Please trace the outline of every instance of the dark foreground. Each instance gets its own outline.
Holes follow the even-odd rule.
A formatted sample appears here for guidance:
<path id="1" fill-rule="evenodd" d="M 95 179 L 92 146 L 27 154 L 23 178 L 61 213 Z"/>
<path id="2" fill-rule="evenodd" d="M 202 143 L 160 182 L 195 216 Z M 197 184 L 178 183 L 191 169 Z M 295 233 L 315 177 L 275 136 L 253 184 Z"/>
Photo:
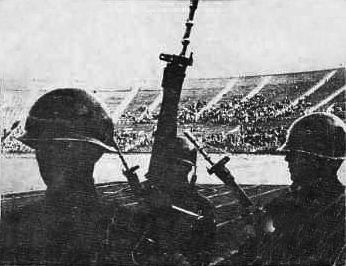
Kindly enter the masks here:
<path id="1" fill-rule="evenodd" d="M 249 235 L 246 229 L 246 224 L 241 218 L 239 204 L 227 187 L 223 185 L 198 185 L 199 192 L 208 198 L 212 202 L 215 207 L 217 226 L 217 234 L 215 251 L 213 260 L 215 263 L 235 251 Z M 126 222 L 131 214 L 135 213 L 138 203 L 129 186 L 124 182 L 112 182 L 97 185 L 97 190 L 101 198 L 110 203 L 115 202 L 117 206 L 124 208 L 126 212 L 114 210 L 114 213 L 117 213 L 117 220 Z M 28 206 L 43 199 L 44 195 L 44 191 L 33 191 L 29 192 L 8 194 L 2 196 L 1 214 L 3 218 L 14 211 L 19 213 Z M 258 205 L 263 205 L 286 190 L 287 186 L 274 185 L 243 185 L 242 187 L 250 198 Z M 0 257 L 0 265 L 18 265 L 13 261 L 2 261 Z M 134 264 L 131 257 L 131 252 L 128 252 L 128 265 Z M 129 245 L 134 247 L 137 241 L 134 237 L 133 242 Z M 25 254 L 21 254 L 21 262 L 25 261 Z M 110 245 L 114 247 L 119 246 L 118 243 L 114 243 Z M 119 217 L 119 213 L 123 213 L 125 217 Z M 124 232 L 125 236 L 127 233 L 128 227 Z M 116 238 L 113 241 L 117 242 Z"/>

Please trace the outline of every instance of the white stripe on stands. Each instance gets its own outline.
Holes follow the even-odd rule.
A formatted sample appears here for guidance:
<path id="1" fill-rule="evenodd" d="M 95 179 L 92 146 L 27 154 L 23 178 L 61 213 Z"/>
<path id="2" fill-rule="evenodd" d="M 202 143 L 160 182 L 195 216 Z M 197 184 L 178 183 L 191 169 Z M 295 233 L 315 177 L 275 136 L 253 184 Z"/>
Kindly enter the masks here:
<path id="1" fill-rule="evenodd" d="M 154 111 L 162 101 L 163 97 L 163 94 L 162 89 L 159 94 L 151 104 L 149 105 L 148 110 L 150 113 Z"/>
<path id="2" fill-rule="evenodd" d="M 153 102 L 148 106 L 147 110 L 144 110 L 141 114 L 139 118 L 139 120 L 142 120 L 146 114 L 151 114 L 158 106 L 162 101 L 163 97 L 163 93 L 164 92 L 160 91 L 159 95 L 155 98 Z"/>
<path id="3" fill-rule="evenodd" d="M 330 78 L 334 76 L 337 71 L 338 70 L 333 70 L 324 76 L 317 84 L 310 88 L 310 89 L 300 96 L 295 100 L 288 106 L 281 111 L 280 113 L 284 113 L 289 109 L 294 106 L 298 104 L 300 100 L 301 100 L 310 95 L 320 88 L 321 87 L 327 82 L 328 82 Z"/>
<path id="4" fill-rule="evenodd" d="M 329 102 L 344 91 L 346 91 L 346 85 L 344 85 L 344 86 L 340 88 L 329 96 L 314 106 L 306 110 L 306 113 L 309 113 L 313 112 L 322 106 L 328 103 Z"/>
<path id="5" fill-rule="evenodd" d="M 241 102 L 244 102 L 250 99 L 258 93 L 265 85 L 269 83 L 272 77 L 270 76 L 265 76 L 263 77 L 262 77 L 261 81 L 253 90 L 249 92 L 249 94 L 242 98 Z"/>
<path id="6" fill-rule="evenodd" d="M 224 94 L 228 93 L 234 86 L 237 82 L 240 79 L 238 78 L 232 78 L 227 84 L 224 89 L 221 90 L 214 98 L 209 101 L 207 105 L 202 108 L 197 114 L 196 116 L 196 120 L 198 120 L 201 115 L 204 111 L 208 110 L 215 104 L 219 101 L 220 101 Z"/>
<path id="7" fill-rule="evenodd" d="M 43 93 L 37 86 L 34 82 L 30 80 L 28 86 L 29 93 L 30 94 L 25 97 L 24 97 L 23 101 L 15 101 L 19 99 L 16 98 L 16 93 L 13 94 L 12 102 L 11 100 L 8 104 L 11 109 L 12 107 L 11 117 L 8 118 L 11 119 L 10 124 L 11 126 L 15 121 L 19 121 L 19 124 L 15 127 L 18 128 L 23 128 L 24 130 L 26 119 L 27 117 L 30 109 L 35 102 Z M 8 136 L 6 138 L 7 140 L 11 136 L 16 132 L 16 130 L 12 130 Z M 10 105 L 13 104 L 13 106 Z"/>
<path id="8" fill-rule="evenodd" d="M 140 88 L 140 86 L 135 86 L 128 94 L 123 100 L 119 106 L 116 109 L 112 117 L 113 121 L 113 123 L 117 123 L 119 119 L 125 110 L 137 94 Z"/>

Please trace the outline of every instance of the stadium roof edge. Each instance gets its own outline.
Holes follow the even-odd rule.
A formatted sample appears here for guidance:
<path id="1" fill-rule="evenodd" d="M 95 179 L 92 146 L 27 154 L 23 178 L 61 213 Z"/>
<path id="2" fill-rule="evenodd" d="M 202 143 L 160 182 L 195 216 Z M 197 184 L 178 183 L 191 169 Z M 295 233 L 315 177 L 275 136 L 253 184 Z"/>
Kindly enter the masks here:
<path id="1" fill-rule="evenodd" d="M 263 74 L 243 75 L 233 76 L 229 76 L 206 78 L 200 78 L 196 77 L 192 78 L 186 78 L 189 80 L 201 80 L 199 81 L 208 80 L 229 79 L 232 78 L 243 78 L 250 77 L 248 78 L 255 77 L 275 76 L 285 75 L 289 75 L 300 74 L 318 72 L 327 71 L 340 70 L 344 70 L 345 72 L 345 66 L 339 66 L 341 67 L 330 68 L 320 69 L 304 71 L 291 72 L 273 73 Z"/>
<path id="2" fill-rule="evenodd" d="M 340 66 L 342 67 L 330 68 L 320 69 L 305 71 L 290 72 L 276 73 L 261 74 L 251 75 L 245 75 L 226 77 L 228 78 L 245 77 L 259 77 L 272 76 L 289 75 L 300 74 L 318 72 L 327 71 L 340 70 L 344 70 L 345 72 L 345 66 Z"/>

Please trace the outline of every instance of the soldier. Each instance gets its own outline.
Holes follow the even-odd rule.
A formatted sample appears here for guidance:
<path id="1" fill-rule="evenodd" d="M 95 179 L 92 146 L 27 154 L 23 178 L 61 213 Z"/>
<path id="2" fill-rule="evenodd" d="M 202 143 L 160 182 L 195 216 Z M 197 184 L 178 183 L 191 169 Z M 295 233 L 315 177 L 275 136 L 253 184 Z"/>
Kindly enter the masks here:
<path id="1" fill-rule="evenodd" d="M 2 260 L 11 261 L 24 265 L 99 265 L 101 251 L 101 245 L 110 216 L 113 212 L 112 206 L 107 206 L 98 199 L 95 189 L 93 175 L 94 165 L 106 151 L 114 152 L 113 144 L 113 122 L 101 105 L 90 95 L 79 89 L 56 89 L 40 97 L 30 110 L 25 126 L 26 133 L 19 140 L 34 149 L 41 176 L 47 188 L 44 199 L 34 202 L 10 213 L 4 215 L 1 222 Z"/>
<path id="2" fill-rule="evenodd" d="M 285 143 L 279 150 L 286 154 L 285 159 L 288 163 L 292 183 L 288 191 L 276 198 L 266 207 L 266 215 L 272 219 L 275 230 L 273 233 L 264 233 L 258 232 L 256 237 L 249 240 L 240 249 L 238 253 L 222 263 L 229 265 L 338 265 L 345 265 L 341 261 L 341 255 L 345 242 L 345 189 L 338 179 L 337 172 L 345 158 L 346 132 L 344 123 L 336 116 L 325 113 L 312 113 L 296 120 L 289 128 Z"/>
<path id="3" fill-rule="evenodd" d="M 170 164 L 166 168 L 165 180 L 170 180 L 170 182 L 164 182 L 156 184 L 148 183 L 142 192 L 144 199 L 138 218 L 140 223 L 146 221 L 142 243 L 139 243 L 135 251 L 138 258 L 138 263 L 150 265 L 202 265 L 209 261 L 209 257 L 212 251 L 215 233 L 214 209 L 212 205 L 206 198 L 199 194 L 195 186 L 196 178 L 195 174 L 197 151 L 185 138 L 177 137 L 167 145 L 168 152 L 166 159 L 170 160 Z M 179 208 L 172 208 L 173 205 Z M 194 170 L 192 175 L 189 174 Z M 124 173 L 127 175 L 132 173 Z"/>

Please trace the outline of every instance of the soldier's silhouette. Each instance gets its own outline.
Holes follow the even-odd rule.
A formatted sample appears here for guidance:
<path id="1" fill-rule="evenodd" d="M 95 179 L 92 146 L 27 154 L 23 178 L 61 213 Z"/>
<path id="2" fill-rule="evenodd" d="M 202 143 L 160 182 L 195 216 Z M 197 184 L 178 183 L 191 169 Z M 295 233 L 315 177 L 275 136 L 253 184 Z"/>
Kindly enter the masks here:
<path id="1" fill-rule="evenodd" d="M 56 89 L 40 97 L 32 107 L 25 124 L 25 134 L 19 140 L 34 149 L 40 173 L 47 188 L 43 199 L 33 200 L 27 205 L 19 207 L 3 216 L 1 222 L 2 260 L 24 265 L 97 265 L 101 262 L 102 246 L 107 226 L 114 211 L 113 207 L 106 204 L 97 196 L 94 184 L 93 173 L 95 164 L 101 157 L 105 151 L 115 151 L 113 143 L 113 122 L 98 101 L 83 90 L 77 89 Z"/>
<path id="2" fill-rule="evenodd" d="M 255 237 L 249 239 L 245 244 L 241 246 L 237 254 L 231 256 L 217 265 L 344 265 L 345 254 L 345 188 L 338 179 L 337 172 L 344 160 L 345 156 L 346 135 L 345 124 L 338 117 L 325 113 L 312 113 L 296 120 L 291 126 L 287 135 L 285 144 L 279 149 L 285 153 L 285 160 L 287 161 L 292 183 L 288 190 L 273 200 L 265 207 L 266 213 L 258 216 L 258 221 L 272 221 L 275 231 L 266 233 L 258 231 Z"/>

